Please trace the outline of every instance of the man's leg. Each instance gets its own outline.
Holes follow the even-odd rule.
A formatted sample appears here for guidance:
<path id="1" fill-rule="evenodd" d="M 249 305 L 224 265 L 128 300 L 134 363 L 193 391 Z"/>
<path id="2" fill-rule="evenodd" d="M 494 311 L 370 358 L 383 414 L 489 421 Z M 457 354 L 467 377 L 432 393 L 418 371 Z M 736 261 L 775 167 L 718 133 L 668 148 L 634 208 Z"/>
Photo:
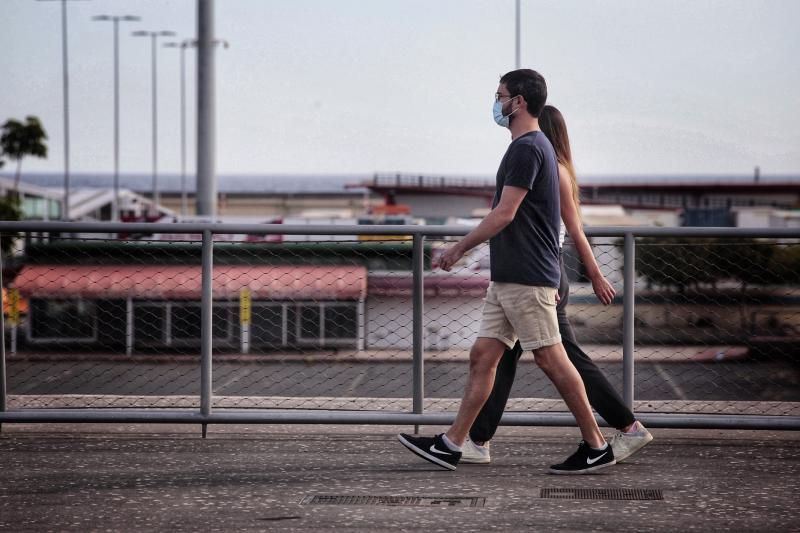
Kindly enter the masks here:
<path id="1" fill-rule="evenodd" d="M 499 303 L 494 285 L 491 282 L 484 303 L 483 315 L 478 337 L 470 352 L 470 366 L 463 397 L 455 421 L 446 434 L 437 435 L 432 438 L 405 434 L 398 435 L 398 440 L 409 450 L 420 457 L 445 469 L 454 470 L 462 457 L 461 447 L 465 441 L 469 430 L 490 394 L 494 383 L 497 364 L 506 347 L 513 346 L 516 336 L 503 308 Z"/>
<path id="2" fill-rule="evenodd" d="M 625 430 L 635 423 L 635 417 L 600 369 L 581 348 L 578 344 L 572 342 L 565 337 L 562 341 L 568 357 L 583 380 L 589 403 L 608 424 L 619 430 Z"/>
<path id="3" fill-rule="evenodd" d="M 506 406 L 515 377 L 518 362 L 523 351 L 518 341 L 513 348 L 505 350 L 496 369 L 494 384 L 491 394 L 480 411 L 469 432 L 471 440 L 477 443 L 485 443 L 492 439 L 496 431 Z"/>
<path id="4" fill-rule="evenodd" d="M 496 367 L 507 346 L 497 338 L 479 337 L 471 349 L 469 373 L 464 393 L 455 421 L 446 434 L 449 440 L 458 446 L 462 446 L 474 421 L 490 394 L 494 384 Z"/>
<path id="5" fill-rule="evenodd" d="M 558 343 L 553 345 L 543 347 L 533 350 L 536 363 L 553 383 L 575 418 L 580 429 L 584 441 L 593 448 L 602 448 L 605 444 L 605 440 L 598 427 L 588 401 L 583 381 L 575 368 L 570 362 L 562 344 Z"/>

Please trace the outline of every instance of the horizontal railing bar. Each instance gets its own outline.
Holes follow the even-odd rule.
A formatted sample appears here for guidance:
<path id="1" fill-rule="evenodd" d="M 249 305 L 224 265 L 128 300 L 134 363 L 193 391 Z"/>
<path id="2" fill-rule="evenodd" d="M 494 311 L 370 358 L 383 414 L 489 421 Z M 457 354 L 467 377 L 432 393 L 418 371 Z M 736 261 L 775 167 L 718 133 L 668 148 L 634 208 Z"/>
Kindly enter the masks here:
<path id="1" fill-rule="evenodd" d="M 586 227 L 584 230 L 587 236 L 602 237 L 621 237 L 629 233 L 636 237 L 730 237 L 793 238 L 800 237 L 800 228 L 749 228 L 727 227 L 668 227 L 646 226 L 614 227 Z"/>
<path id="2" fill-rule="evenodd" d="M 13 232 L 100 233 L 200 234 L 207 230 L 217 234 L 265 234 L 312 235 L 392 235 L 459 236 L 467 234 L 472 227 L 458 225 L 342 225 L 320 224 L 308 225 L 282 224 L 180 223 L 123 223 L 0 221 L 0 232 Z M 622 237 L 627 234 L 639 237 L 743 237 L 786 238 L 800 237 L 800 228 L 751 228 L 709 227 L 591 226 L 584 229 L 589 237 Z"/>
<path id="3" fill-rule="evenodd" d="M 453 423 L 455 412 L 427 412 L 423 414 L 361 411 L 218 409 L 208 415 L 202 415 L 198 410 L 88 409 L 16 409 L 0 413 L 0 423 L 195 423 L 206 424 L 215 423 L 226 424 L 269 423 L 296 424 L 369 424 L 398 425 L 447 425 Z M 637 418 L 650 428 L 684 428 L 750 429 L 795 430 L 800 429 L 800 417 L 789 416 L 733 415 L 704 415 L 638 413 Z M 526 413 L 512 412 L 503 414 L 501 425 L 528 426 L 554 426 L 575 427 L 575 418 L 569 413 Z M 604 425 L 602 419 L 598 419 L 598 423 Z"/>

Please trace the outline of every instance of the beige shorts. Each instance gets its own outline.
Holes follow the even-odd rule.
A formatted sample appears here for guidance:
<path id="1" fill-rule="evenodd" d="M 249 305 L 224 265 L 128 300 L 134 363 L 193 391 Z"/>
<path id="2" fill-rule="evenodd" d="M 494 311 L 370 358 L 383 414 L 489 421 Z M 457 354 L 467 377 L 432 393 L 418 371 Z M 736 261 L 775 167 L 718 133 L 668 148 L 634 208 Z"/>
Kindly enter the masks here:
<path id="1" fill-rule="evenodd" d="M 478 336 L 497 339 L 511 348 L 519 338 L 523 350 L 533 350 L 561 342 L 556 311 L 556 288 L 533 286 L 510 283 L 490 282 L 484 302 L 483 313 Z"/>

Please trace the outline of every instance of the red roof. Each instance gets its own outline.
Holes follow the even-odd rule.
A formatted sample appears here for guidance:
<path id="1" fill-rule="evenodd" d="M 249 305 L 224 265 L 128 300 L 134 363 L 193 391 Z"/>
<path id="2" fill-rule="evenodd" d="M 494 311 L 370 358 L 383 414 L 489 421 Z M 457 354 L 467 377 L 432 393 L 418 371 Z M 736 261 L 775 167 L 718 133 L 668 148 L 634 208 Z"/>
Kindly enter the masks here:
<path id="1" fill-rule="evenodd" d="M 14 283 L 22 295 L 29 298 L 75 298 L 112 299 L 121 298 L 197 300 L 201 299 L 201 266 L 103 265 L 88 266 L 68 265 L 30 265 L 23 268 Z M 213 271 L 213 294 L 216 299 L 237 299 L 242 289 L 249 287 L 252 299 L 268 300 L 352 300 L 365 298 L 366 293 L 367 271 L 364 266 L 277 266 L 215 265 Z"/>
<path id="2" fill-rule="evenodd" d="M 469 274 L 434 275 L 424 276 L 424 296 L 429 297 L 441 296 L 454 297 L 484 297 L 489 283 L 489 278 L 486 272 L 481 273 Z M 413 289 L 413 278 L 411 274 L 400 276 L 389 276 L 376 274 L 369 277 L 369 294 L 377 296 L 411 296 Z"/>

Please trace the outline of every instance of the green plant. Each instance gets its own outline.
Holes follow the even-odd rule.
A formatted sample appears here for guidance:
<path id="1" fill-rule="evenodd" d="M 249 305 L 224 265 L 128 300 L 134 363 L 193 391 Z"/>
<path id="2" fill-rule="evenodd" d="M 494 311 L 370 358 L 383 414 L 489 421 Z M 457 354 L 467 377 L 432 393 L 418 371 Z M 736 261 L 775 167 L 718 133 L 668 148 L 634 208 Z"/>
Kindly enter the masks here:
<path id="1" fill-rule="evenodd" d="M 11 195 L 4 198 L 0 198 L 0 220 L 7 221 L 17 221 L 21 219 L 21 211 L 17 195 Z M 14 240 L 20 236 L 18 232 L 5 232 L 0 235 L 0 251 L 7 255 L 11 250 L 13 246 Z"/>
<path id="2" fill-rule="evenodd" d="M 43 142 L 47 139 L 47 135 L 39 119 L 34 116 L 28 116 L 24 123 L 14 119 L 9 119 L 3 124 L 0 139 L 0 147 L 1 155 L 17 163 L 15 174 L 14 191 L 18 189 L 21 172 L 21 164 L 24 157 L 31 156 L 42 158 L 47 158 L 47 145 Z"/>

